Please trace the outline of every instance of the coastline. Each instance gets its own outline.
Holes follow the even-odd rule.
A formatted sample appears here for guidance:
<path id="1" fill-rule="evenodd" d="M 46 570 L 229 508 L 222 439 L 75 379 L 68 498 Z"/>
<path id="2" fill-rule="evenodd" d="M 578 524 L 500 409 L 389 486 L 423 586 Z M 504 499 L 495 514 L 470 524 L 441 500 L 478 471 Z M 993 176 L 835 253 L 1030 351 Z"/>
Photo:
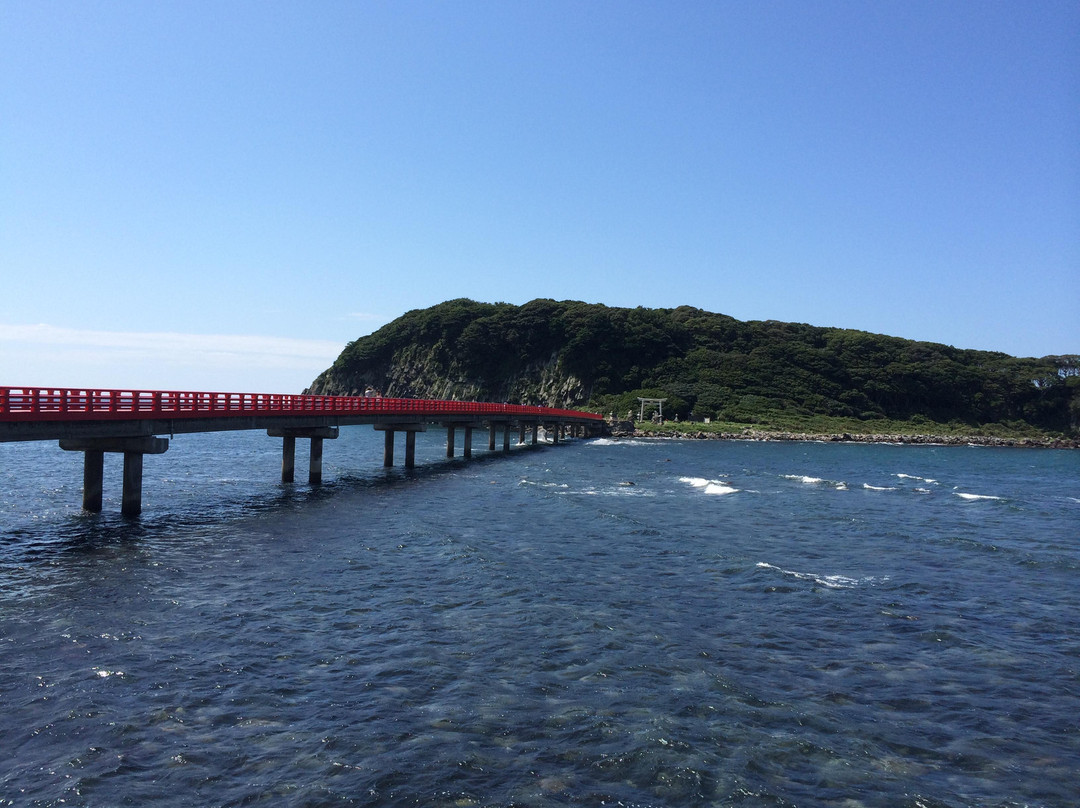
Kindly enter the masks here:
<path id="1" fill-rule="evenodd" d="M 1003 448 L 1025 448 L 1080 449 L 1080 439 L 1064 438 L 1006 438 L 990 436 L 915 434 L 804 433 L 745 429 L 738 432 L 722 432 L 634 429 L 630 430 L 612 430 L 609 435 L 613 438 L 643 438 L 711 440 L 774 441 L 790 441 L 916 445 L 965 446 L 981 446 Z"/>

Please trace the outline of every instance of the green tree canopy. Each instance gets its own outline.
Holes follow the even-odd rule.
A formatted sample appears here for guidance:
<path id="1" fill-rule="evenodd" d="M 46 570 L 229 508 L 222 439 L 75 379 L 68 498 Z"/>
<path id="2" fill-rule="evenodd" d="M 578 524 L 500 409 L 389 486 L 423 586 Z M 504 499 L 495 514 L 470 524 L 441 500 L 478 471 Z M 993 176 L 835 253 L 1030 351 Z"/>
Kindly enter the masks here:
<path id="1" fill-rule="evenodd" d="M 916 415 L 938 422 L 957 421 L 974 425 L 1020 421 L 1045 429 L 1075 434 L 1080 414 L 1080 357 L 1073 355 L 1023 358 L 850 330 L 771 321 L 741 321 L 688 306 L 673 309 L 617 308 L 580 302 L 537 299 L 520 306 L 456 299 L 422 310 L 411 311 L 372 334 L 350 343 L 331 367 L 312 385 L 315 392 L 350 393 L 371 386 L 421 396 L 438 379 L 438 391 L 498 400 L 514 396 L 545 404 L 584 406 L 621 415 L 646 389 L 668 399 L 664 414 L 750 421 L 769 410 L 875 419 L 909 419 Z"/>

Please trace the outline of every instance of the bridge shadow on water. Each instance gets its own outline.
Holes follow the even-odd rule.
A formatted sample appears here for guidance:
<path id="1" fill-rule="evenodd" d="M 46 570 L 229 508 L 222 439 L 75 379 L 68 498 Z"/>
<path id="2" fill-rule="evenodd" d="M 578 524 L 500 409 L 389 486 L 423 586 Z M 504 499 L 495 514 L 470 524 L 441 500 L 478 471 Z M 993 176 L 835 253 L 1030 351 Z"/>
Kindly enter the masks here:
<path id="1" fill-rule="evenodd" d="M 335 475 L 314 486 L 307 482 L 269 483 L 261 490 L 250 493 L 216 484 L 211 478 L 188 483 L 182 491 L 156 485 L 147 487 L 149 496 L 140 516 L 125 516 L 109 506 L 99 514 L 83 511 L 34 517 L 10 529 L 0 529 L 0 551 L 4 565 L 107 553 L 126 550 L 137 553 L 145 542 L 170 541 L 174 538 L 228 533 L 233 525 L 289 514 L 302 514 L 305 510 L 346 496 L 372 494 L 406 485 L 436 481 L 469 469 L 485 468 L 553 448 L 551 444 L 515 446 L 509 451 L 474 451 L 472 458 L 425 458 L 413 468 L 379 467 L 360 473 L 353 470 Z"/>

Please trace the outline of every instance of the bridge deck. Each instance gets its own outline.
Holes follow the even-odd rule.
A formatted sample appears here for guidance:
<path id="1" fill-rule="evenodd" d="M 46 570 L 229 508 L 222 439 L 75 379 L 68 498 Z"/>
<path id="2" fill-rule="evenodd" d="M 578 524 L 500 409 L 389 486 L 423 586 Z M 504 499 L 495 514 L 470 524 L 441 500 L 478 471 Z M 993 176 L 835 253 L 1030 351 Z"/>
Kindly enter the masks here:
<path id="1" fill-rule="evenodd" d="M 332 427 L 358 424 L 391 425 L 402 423 L 447 423 L 470 425 L 497 422 L 599 425 L 603 418 L 595 413 L 526 405 L 398 398 L 239 393 L 74 389 L 0 387 L 0 441 L 41 440 L 68 438 L 141 436 L 251 429 L 271 429 L 287 427 Z"/>
<path id="2" fill-rule="evenodd" d="M 310 439 L 309 483 L 316 485 L 322 482 L 323 439 L 338 437 L 338 427 L 365 423 L 385 432 L 384 465 L 393 465 L 395 431 L 405 432 L 405 466 L 413 467 L 417 432 L 432 422 L 447 427 L 447 456 L 455 454 L 455 430 L 464 429 L 464 455 L 471 457 L 472 429 L 485 423 L 489 428 L 489 449 L 495 449 L 495 429 L 503 430 L 503 451 L 509 451 L 509 429 L 519 427 L 523 442 L 526 426 L 531 426 L 535 446 L 539 426 L 553 427 L 552 440 L 557 444 L 563 429 L 596 433 L 603 423 L 600 415 L 579 411 L 523 405 L 397 398 L 154 391 L 0 387 L 0 442 L 59 440 L 61 449 L 84 452 L 83 508 L 94 513 L 102 509 L 103 456 L 106 451 L 124 454 L 122 513 L 135 516 L 141 512 L 143 455 L 166 453 L 170 440 L 161 436 L 182 433 L 261 429 L 282 440 L 282 483 L 293 482 L 296 438 Z"/>

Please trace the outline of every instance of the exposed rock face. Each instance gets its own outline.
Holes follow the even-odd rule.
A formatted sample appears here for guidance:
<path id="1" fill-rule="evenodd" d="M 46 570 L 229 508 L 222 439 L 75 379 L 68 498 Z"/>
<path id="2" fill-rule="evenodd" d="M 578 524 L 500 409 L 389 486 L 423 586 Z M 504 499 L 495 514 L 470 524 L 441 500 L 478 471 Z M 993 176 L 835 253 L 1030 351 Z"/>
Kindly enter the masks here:
<path id="1" fill-rule="evenodd" d="M 566 372 L 555 354 L 546 361 L 520 365 L 502 378 L 488 380 L 469 377 L 458 361 L 452 360 L 448 363 L 441 359 L 442 347 L 412 344 L 395 351 L 389 363 L 365 368 L 364 372 L 351 374 L 336 366 L 322 373 L 305 392 L 320 395 L 362 395 L 367 388 L 372 388 L 389 397 L 411 397 L 428 399 L 504 401 L 561 408 L 574 408 L 588 401 L 588 392 L 580 379 Z"/>
<path id="2" fill-rule="evenodd" d="M 548 361 L 525 366 L 512 376 L 508 378 L 497 393 L 497 400 L 518 401 L 528 404 L 565 408 L 575 407 L 585 403 L 589 396 L 581 380 L 566 372 L 554 354 Z"/>
<path id="3" fill-rule="evenodd" d="M 381 385 L 376 384 L 387 396 L 455 400 L 476 400 L 481 387 L 478 382 L 465 376 L 458 362 L 451 362 L 448 367 L 438 360 L 438 348 L 431 346 L 409 345 L 395 352 L 392 363 L 383 369 L 384 379 Z"/>
<path id="4" fill-rule="evenodd" d="M 408 312 L 374 332 L 347 344 L 331 368 L 313 382 L 310 392 L 363 395 L 369 389 L 390 396 L 510 402 L 572 408 L 596 408 L 622 416 L 637 409 L 637 398 L 666 398 L 668 415 L 711 417 L 723 422 L 767 424 L 787 415 L 840 417 L 873 425 L 878 420 L 927 424 L 1016 425 L 1072 435 L 1080 422 L 1080 355 L 1023 358 L 849 330 L 770 321 L 744 321 L 686 306 L 674 309 L 616 308 L 576 301 L 534 300 L 524 304 L 483 303 L 461 298 Z"/>

